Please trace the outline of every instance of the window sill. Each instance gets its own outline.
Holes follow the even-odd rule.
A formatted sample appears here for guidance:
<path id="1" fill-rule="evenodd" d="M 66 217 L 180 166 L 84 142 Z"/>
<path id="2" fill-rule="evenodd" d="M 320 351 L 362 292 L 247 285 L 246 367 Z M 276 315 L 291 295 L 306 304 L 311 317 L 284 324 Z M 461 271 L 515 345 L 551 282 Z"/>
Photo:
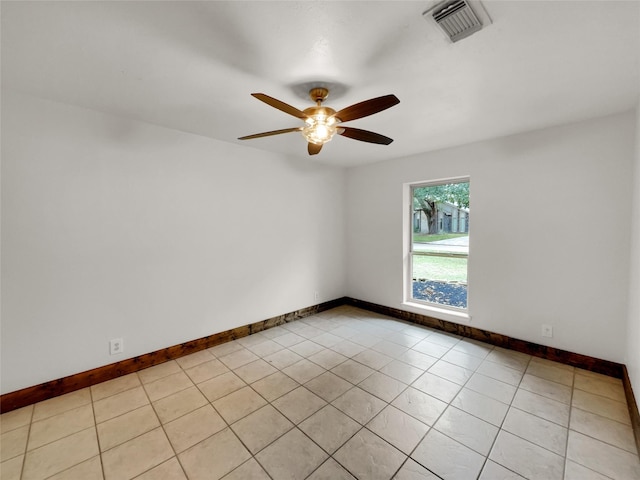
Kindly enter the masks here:
<path id="1" fill-rule="evenodd" d="M 463 322 L 467 323 L 470 322 L 472 317 L 467 312 L 457 311 L 419 303 L 406 301 L 401 305 L 413 313 L 416 313 L 430 316 L 438 319 L 450 321 L 458 323 Z"/>

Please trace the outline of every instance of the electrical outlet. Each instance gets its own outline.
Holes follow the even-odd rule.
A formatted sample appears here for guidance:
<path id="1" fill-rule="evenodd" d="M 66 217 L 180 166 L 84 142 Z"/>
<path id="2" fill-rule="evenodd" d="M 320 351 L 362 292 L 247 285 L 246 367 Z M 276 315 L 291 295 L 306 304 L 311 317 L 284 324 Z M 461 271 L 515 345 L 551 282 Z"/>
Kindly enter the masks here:
<path id="1" fill-rule="evenodd" d="M 111 339 L 109 343 L 109 348 L 111 356 L 112 355 L 119 354 L 124 352 L 124 346 L 123 339 L 121 338 L 117 338 L 115 339 Z"/>
<path id="2" fill-rule="evenodd" d="M 553 337 L 553 328 L 551 325 L 543 324 L 542 327 L 542 334 L 541 332 L 542 337 L 546 337 L 550 338 Z"/>
<path id="3" fill-rule="evenodd" d="M 319 300 L 319 293 L 320 292 L 316 291 L 314 293 L 314 300 L 317 301 Z"/>

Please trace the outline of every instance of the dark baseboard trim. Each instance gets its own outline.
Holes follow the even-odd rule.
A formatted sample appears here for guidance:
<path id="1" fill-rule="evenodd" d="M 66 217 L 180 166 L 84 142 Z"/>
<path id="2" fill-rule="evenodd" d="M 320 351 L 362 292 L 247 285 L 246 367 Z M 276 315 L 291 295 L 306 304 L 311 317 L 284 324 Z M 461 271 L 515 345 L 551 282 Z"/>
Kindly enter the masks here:
<path id="1" fill-rule="evenodd" d="M 599 373 L 621 379 L 623 372 L 623 365 L 618 363 L 592 357 L 513 338 L 508 336 L 469 326 L 438 319 L 425 315 L 413 313 L 360 300 L 347 297 L 346 303 L 353 306 L 449 333 L 469 338 L 505 348 Z"/>
<path id="2" fill-rule="evenodd" d="M 51 398 L 68 393 L 147 368 L 171 360 L 233 340 L 340 306 L 346 303 L 345 298 L 340 298 L 274 317 L 268 319 L 169 347 L 69 376 L 12 392 L 0 396 L 0 412 L 4 413 Z"/>
<path id="3" fill-rule="evenodd" d="M 640 453 L 640 412 L 638 408 L 638 404 L 636 400 L 626 366 L 623 366 L 623 375 L 622 380 L 629 411 L 632 427 L 634 434 L 637 450 Z"/>

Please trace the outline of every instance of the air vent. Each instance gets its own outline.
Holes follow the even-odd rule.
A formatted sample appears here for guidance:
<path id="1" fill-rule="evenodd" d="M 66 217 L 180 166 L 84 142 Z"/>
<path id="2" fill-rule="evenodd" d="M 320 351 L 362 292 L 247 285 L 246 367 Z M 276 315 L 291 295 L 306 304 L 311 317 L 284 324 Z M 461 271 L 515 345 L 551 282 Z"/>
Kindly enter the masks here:
<path id="1" fill-rule="evenodd" d="M 463 0 L 455 0 L 452 2 L 448 2 L 435 8 L 431 14 L 436 23 L 441 27 L 452 42 L 456 42 L 482 29 L 482 23 L 467 1 Z"/>

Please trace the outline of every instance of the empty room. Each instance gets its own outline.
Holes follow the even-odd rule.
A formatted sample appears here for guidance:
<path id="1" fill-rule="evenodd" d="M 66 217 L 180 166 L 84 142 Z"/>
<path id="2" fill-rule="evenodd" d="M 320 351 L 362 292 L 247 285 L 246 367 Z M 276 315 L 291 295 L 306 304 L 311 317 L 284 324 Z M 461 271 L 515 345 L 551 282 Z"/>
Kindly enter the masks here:
<path id="1" fill-rule="evenodd" d="M 213 480 L 640 480 L 640 1 L 474 1 L 1 1 L 0 5 L 1 161 L 0 479 L 5 480 Z"/>

